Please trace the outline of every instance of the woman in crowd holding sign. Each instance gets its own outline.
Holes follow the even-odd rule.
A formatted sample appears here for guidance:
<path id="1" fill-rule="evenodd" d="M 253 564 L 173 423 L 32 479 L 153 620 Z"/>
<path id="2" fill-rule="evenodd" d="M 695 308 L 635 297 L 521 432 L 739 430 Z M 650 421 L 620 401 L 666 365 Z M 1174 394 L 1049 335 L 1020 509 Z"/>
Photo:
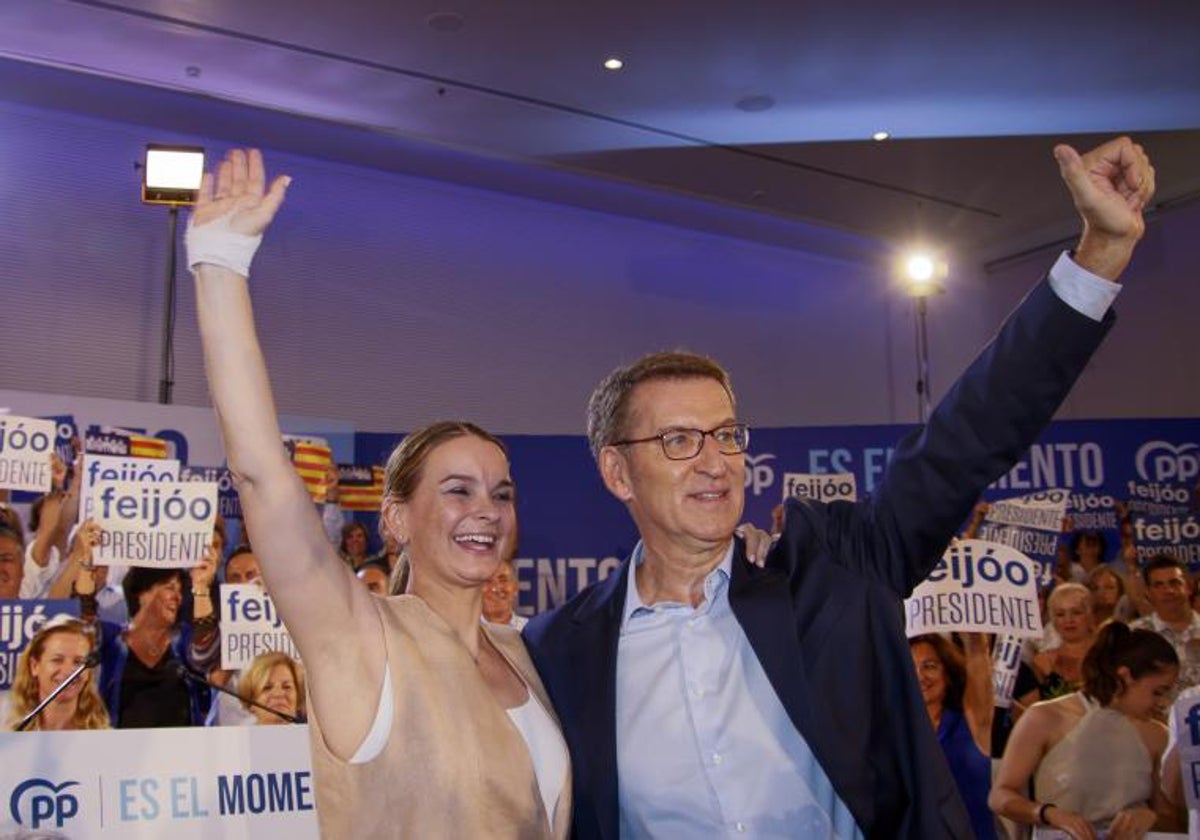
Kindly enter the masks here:
<path id="1" fill-rule="evenodd" d="M 994 811 L 1017 822 L 1038 826 L 1041 836 L 1095 840 L 1103 829 L 1108 840 L 1143 837 L 1161 816 L 1171 815 L 1160 790 L 1158 769 L 1169 738 L 1166 727 L 1154 718 L 1167 709 L 1179 667 L 1178 657 L 1170 643 L 1152 631 L 1130 629 L 1115 621 L 1102 628 L 1083 662 L 1083 688 L 1079 692 L 1034 705 L 1018 721 L 1009 740 L 989 801 Z M 1032 778 L 1034 800 L 1025 796 Z"/>
<path id="2" fill-rule="evenodd" d="M 939 742 L 965 804 L 978 840 L 993 840 L 997 837 L 993 815 L 987 803 L 991 779 L 991 749 L 994 706 L 991 657 L 987 634 L 963 633 L 963 653 L 939 634 L 928 634 L 909 638 L 909 644 L 923 700 Z"/>
<path id="3" fill-rule="evenodd" d="M 211 703 L 211 690 L 183 676 L 180 665 L 203 674 L 211 668 L 219 654 L 219 643 L 209 590 L 215 570 L 217 551 L 214 545 L 201 563 L 189 569 L 131 567 L 121 583 L 131 619 L 126 628 L 99 621 L 101 662 L 99 682 L 115 728 L 132 728 L 203 725 Z M 81 529 L 85 544 L 82 564 L 74 584 L 86 619 L 96 619 L 96 574 L 91 562 L 91 551 L 99 541 L 99 532 L 90 518 Z M 182 621 L 184 586 L 190 586 L 194 599 L 192 622 Z"/>
<path id="4" fill-rule="evenodd" d="M 85 661 L 91 650 L 91 637 L 86 624 L 74 619 L 50 621 L 40 629 L 20 656 L 12 689 L 12 706 L 7 728 L 13 729 Z M 97 690 L 92 670 L 85 670 L 66 688 L 26 727 L 26 731 L 85 730 L 109 728 L 109 714 Z"/>
<path id="5" fill-rule="evenodd" d="M 251 539 L 272 597 L 303 657 L 310 679 L 310 718 L 319 820 L 324 836 L 431 836 L 566 837 L 572 811 L 568 754 L 542 686 L 516 631 L 481 624 L 482 589 L 515 538 L 514 490 L 504 446 L 488 433 L 468 423 L 440 423 L 410 434 L 389 458 L 381 521 L 409 557 L 412 572 L 407 595 L 384 599 L 369 593 L 329 543 L 308 494 L 283 450 L 265 366 L 253 325 L 246 275 L 261 235 L 282 203 L 289 179 L 280 176 L 267 188 L 260 153 L 234 150 L 205 182 L 188 232 L 189 264 L 195 273 L 200 326 L 210 386 Z"/>

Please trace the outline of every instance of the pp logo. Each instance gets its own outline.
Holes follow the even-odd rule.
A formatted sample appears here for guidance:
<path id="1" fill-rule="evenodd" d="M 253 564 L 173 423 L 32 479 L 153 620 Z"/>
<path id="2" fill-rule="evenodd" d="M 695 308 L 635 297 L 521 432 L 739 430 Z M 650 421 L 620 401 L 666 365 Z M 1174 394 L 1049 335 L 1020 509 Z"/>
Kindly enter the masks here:
<path id="1" fill-rule="evenodd" d="M 1147 441 L 1137 450 L 1135 463 L 1138 474 L 1145 481 L 1173 482 L 1186 483 L 1200 476 L 1200 445 L 1193 443 L 1185 443 L 1177 445 L 1164 441 Z"/>
<path id="2" fill-rule="evenodd" d="M 764 453 L 756 456 L 746 455 L 747 468 L 745 474 L 745 487 L 753 492 L 754 497 L 760 496 L 764 490 L 773 485 L 775 480 L 775 475 L 773 467 L 765 461 L 774 459 L 775 455 L 768 453 Z"/>
<path id="3" fill-rule="evenodd" d="M 79 807 L 77 796 L 65 791 L 71 787 L 80 785 L 78 781 L 68 781 L 56 786 L 46 779 L 34 778 L 23 782 L 14 789 L 10 798 L 10 810 L 13 820 L 19 825 L 27 825 L 31 830 L 36 830 L 52 823 L 54 828 L 62 828 L 65 822 L 77 815 Z"/>

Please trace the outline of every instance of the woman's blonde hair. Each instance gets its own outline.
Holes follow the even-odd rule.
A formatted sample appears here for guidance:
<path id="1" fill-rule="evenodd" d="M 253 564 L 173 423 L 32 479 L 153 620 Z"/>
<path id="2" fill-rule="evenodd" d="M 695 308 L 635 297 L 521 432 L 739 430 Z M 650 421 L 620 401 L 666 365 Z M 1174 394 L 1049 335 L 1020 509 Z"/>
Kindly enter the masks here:
<path id="1" fill-rule="evenodd" d="M 301 718 L 306 717 L 306 704 L 305 685 L 303 668 L 292 658 L 284 652 L 271 651 L 257 655 L 239 679 L 238 690 L 244 708 L 248 711 L 254 711 L 246 700 L 256 700 L 268 680 L 273 669 L 278 665 L 284 665 L 289 668 L 295 684 L 297 695 L 296 715 Z"/>
<path id="2" fill-rule="evenodd" d="M 40 661 L 50 638 L 59 634 L 77 635 L 87 641 L 90 651 L 93 639 L 89 626 L 74 618 L 50 623 L 42 627 L 19 657 L 16 674 L 11 691 L 12 704 L 7 729 L 12 729 L 44 699 L 39 696 L 38 680 L 32 675 L 32 666 L 35 661 Z M 86 672 L 77 679 L 83 680 L 83 688 L 79 695 L 72 723 L 74 729 L 84 730 L 107 729 L 111 727 L 109 713 L 91 675 Z M 41 729 L 40 716 L 27 727 L 27 732 Z"/>
<path id="3" fill-rule="evenodd" d="M 1051 592 L 1047 599 L 1047 608 L 1052 612 L 1060 603 L 1075 595 L 1082 600 L 1086 611 L 1089 617 L 1093 614 L 1093 596 L 1091 590 L 1083 584 L 1075 582 L 1065 582 L 1057 585 Z"/>

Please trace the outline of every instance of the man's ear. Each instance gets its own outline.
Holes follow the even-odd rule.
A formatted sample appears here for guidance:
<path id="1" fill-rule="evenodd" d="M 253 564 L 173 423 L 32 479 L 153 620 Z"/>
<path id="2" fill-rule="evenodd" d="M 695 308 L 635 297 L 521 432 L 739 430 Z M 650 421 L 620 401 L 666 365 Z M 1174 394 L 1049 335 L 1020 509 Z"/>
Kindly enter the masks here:
<path id="1" fill-rule="evenodd" d="M 633 497 L 633 490 L 630 475 L 630 466 L 624 453 L 620 451 L 615 447 L 608 446 L 601 449 L 599 456 L 599 466 L 602 478 L 608 490 L 617 498 L 627 504 Z"/>

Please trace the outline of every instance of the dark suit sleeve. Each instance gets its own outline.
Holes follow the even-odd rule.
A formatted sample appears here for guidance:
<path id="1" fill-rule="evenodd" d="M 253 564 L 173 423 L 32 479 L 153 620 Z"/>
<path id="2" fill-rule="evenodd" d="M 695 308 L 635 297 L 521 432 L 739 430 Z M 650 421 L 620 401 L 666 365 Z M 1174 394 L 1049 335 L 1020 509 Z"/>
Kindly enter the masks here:
<path id="1" fill-rule="evenodd" d="M 791 504 L 784 541 L 792 543 L 791 557 L 811 556 L 814 549 L 857 572 L 877 580 L 905 597 L 929 573 L 985 488 L 1009 470 L 1048 424 L 1115 319 L 1111 312 L 1099 323 L 1077 312 L 1059 298 L 1046 281 L 1041 283 L 1030 293 L 938 405 L 926 426 L 906 437 L 899 445 L 874 497 L 861 503 Z"/>

